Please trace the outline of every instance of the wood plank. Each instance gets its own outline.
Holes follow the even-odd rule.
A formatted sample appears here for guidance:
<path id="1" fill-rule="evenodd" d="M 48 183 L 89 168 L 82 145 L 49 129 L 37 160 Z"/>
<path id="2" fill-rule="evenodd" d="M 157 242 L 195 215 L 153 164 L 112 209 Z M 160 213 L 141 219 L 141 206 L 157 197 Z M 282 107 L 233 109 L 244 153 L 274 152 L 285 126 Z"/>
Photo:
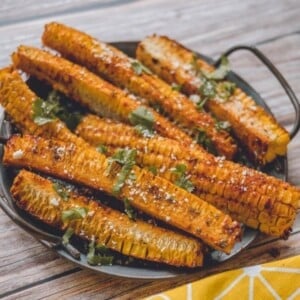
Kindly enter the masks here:
<path id="1" fill-rule="evenodd" d="M 0 218 L 1 222 L 0 226 L 1 230 L 0 235 L 1 242 L 0 253 L 0 296 L 11 291 L 33 283 L 38 280 L 41 280 L 68 271 L 76 269 L 76 266 L 66 260 L 59 258 L 58 255 L 48 249 L 37 241 L 27 233 L 12 223 L 12 221 L 0 210 Z"/>
<path id="2" fill-rule="evenodd" d="M 263 244 L 257 247 L 249 249 L 240 254 L 240 259 L 232 259 L 214 267 L 208 268 L 195 274 L 182 276 L 172 279 L 152 281 L 133 280 L 118 278 L 110 278 L 87 271 L 83 271 L 37 285 L 29 289 L 24 290 L 7 297 L 7 299 L 17 299 L 15 298 L 30 299 L 41 298 L 56 299 L 63 295 L 64 297 L 73 299 L 75 297 L 87 299 L 93 299 L 95 296 L 98 299 L 139 299 L 143 297 L 193 281 L 218 272 L 257 264 L 276 259 L 272 256 L 274 249 L 279 252 L 281 258 L 292 256 L 300 252 L 300 234 L 299 232 L 286 241 L 278 240 L 268 244 Z"/>
<path id="3" fill-rule="evenodd" d="M 166 34 L 185 43 L 190 47 L 201 52 L 212 55 L 218 53 L 235 44 L 242 43 L 257 43 L 265 39 L 287 34 L 298 29 L 298 18 L 300 10 L 297 0 L 288 1 L 264 0 L 257 2 L 235 0 L 219 1 L 201 1 L 193 0 L 189 1 L 181 0 L 176 1 L 176 6 L 172 0 L 146 0 L 142 1 L 131 2 L 126 5 L 109 7 L 89 10 L 60 15 L 52 15 L 26 22 L 22 22 L 0 27 L 0 46 L 1 50 L 0 57 L 0 67 L 8 64 L 8 56 L 21 43 L 40 45 L 40 37 L 45 23 L 55 20 L 74 26 L 106 41 L 137 40 L 154 33 Z M 33 11 L 32 16 L 37 8 L 31 7 Z M 5 17 L 4 11 L 0 16 Z"/>
<path id="4" fill-rule="evenodd" d="M 69 1 L 61 0 L 55 0 L 48 2 L 39 2 L 38 4 L 36 0 L 27 0 L 25 6 L 23 1 L 14 0 L 16 1 L 2 1 L 1 12 L 0 26 L 14 23 L 18 23 L 43 17 L 48 16 L 64 15 L 80 11 L 90 10 L 102 8 L 110 6 L 126 4 L 135 0 L 120 1 L 122 0 L 88 0 L 84 1 L 76 0 Z"/>

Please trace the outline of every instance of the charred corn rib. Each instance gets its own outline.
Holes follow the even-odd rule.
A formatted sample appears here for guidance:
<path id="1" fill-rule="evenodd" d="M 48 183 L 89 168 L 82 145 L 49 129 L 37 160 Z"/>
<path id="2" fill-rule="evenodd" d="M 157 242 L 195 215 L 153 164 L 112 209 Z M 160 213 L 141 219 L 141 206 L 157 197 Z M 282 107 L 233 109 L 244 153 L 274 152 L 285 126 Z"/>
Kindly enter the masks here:
<path id="1" fill-rule="evenodd" d="M 74 64 L 60 57 L 55 56 L 47 52 L 36 48 L 24 46 L 20 46 L 12 57 L 15 67 L 20 69 L 29 74 L 34 76 L 43 81 L 45 81 L 55 89 L 61 92 L 85 106 L 95 113 L 103 116 L 115 118 L 120 121 L 130 123 L 130 115 L 139 108 L 144 106 L 128 97 L 126 93 L 110 84 L 82 67 Z M 192 139 L 182 131 L 150 108 L 145 108 L 153 115 L 153 129 L 158 133 L 164 136 L 177 139 L 190 146 L 193 142 Z"/>
<path id="2" fill-rule="evenodd" d="M 71 193 L 67 201 L 63 201 L 60 196 L 53 187 L 53 182 L 30 172 L 22 170 L 15 179 L 11 188 L 11 192 L 18 206 L 38 219 L 52 226 L 62 230 L 72 228 L 77 236 L 96 243 L 126 255 L 132 256 L 136 258 L 179 266 L 195 267 L 203 264 L 202 244 L 196 240 L 171 231 L 154 226 L 140 220 L 130 220 L 128 216 L 75 193 Z M 88 213 L 81 219 L 62 221 L 62 213 L 66 210 L 71 210 L 77 207 L 85 208 Z"/>
<path id="3" fill-rule="evenodd" d="M 126 179 L 117 197 L 122 200 L 126 199 L 136 208 L 150 215 L 196 236 L 215 249 L 229 253 L 241 232 L 239 224 L 217 209 L 193 195 L 144 169 L 135 166 L 130 170 L 135 179 Z M 110 160 L 93 149 L 63 142 L 58 140 L 49 140 L 27 135 L 23 137 L 13 136 L 5 146 L 3 161 L 6 165 L 31 168 L 65 179 L 73 181 L 105 192 L 115 196 L 114 187 L 116 177 L 122 167 L 117 163 L 110 168 Z"/>
<path id="4" fill-rule="evenodd" d="M 206 102 L 207 109 L 213 113 L 218 119 L 229 121 L 235 134 L 247 148 L 254 159 L 263 164 L 270 162 L 278 155 L 285 155 L 287 150 L 287 145 L 290 139 L 287 131 L 278 124 L 274 118 L 270 115 L 261 107 L 256 104 L 254 100 L 239 88 L 235 88 L 233 95 L 225 101 L 220 101 L 218 95 Z M 168 82 L 174 82 L 181 85 L 184 92 L 189 95 L 199 93 L 199 88 L 203 83 L 203 75 L 201 79 L 195 69 L 208 72 L 212 72 L 215 68 L 201 59 L 193 60 L 194 53 L 176 42 L 166 37 L 153 35 L 143 40 L 139 45 L 137 51 L 137 57 L 148 67 L 159 76 Z M 196 67 L 192 65 L 192 61 Z"/>
<path id="5" fill-rule="evenodd" d="M 106 78 L 119 87 L 127 89 L 134 94 L 144 98 L 151 106 L 158 107 L 173 121 L 174 121 L 184 130 L 196 138 L 200 132 L 204 132 L 211 142 L 218 153 L 232 159 L 236 152 L 237 148 L 233 140 L 225 130 L 217 130 L 215 121 L 209 114 L 197 110 L 196 106 L 183 95 L 161 80 L 157 77 L 147 72 L 136 70 L 134 66 L 140 68 L 139 63 L 134 61 L 126 55 L 115 48 L 104 43 L 98 41 L 86 34 L 58 23 L 51 23 L 46 25 L 43 40 L 44 44 L 58 51 L 64 56 L 72 60 L 85 66 L 97 74 Z"/>
<path id="6" fill-rule="evenodd" d="M 123 124 L 118 124 L 92 115 L 88 115 L 82 119 L 76 130 L 77 134 L 94 146 L 107 145 L 110 153 L 117 148 L 131 147 L 137 150 L 137 163 L 143 167 L 156 167 L 158 175 L 171 181 L 176 182 L 176 177 L 172 171 L 179 164 L 185 164 L 189 179 L 195 187 L 193 192 L 198 196 L 229 214 L 235 219 L 253 228 L 258 229 L 269 235 L 285 237 L 287 236 L 294 221 L 300 202 L 300 190 L 278 179 L 240 165 L 215 157 L 206 153 L 198 153 L 185 148 L 175 141 L 160 137 L 155 137 L 148 139 L 139 136 L 127 126 Z"/>
<path id="7" fill-rule="evenodd" d="M 96 234 L 94 230 L 98 230 L 99 236 L 97 240 L 115 250 L 120 251 L 124 254 L 140 258 L 167 263 L 179 266 L 187 266 L 194 267 L 202 264 L 203 256 L 200 243 L 193 240 L 163 229 L 153 227 L 148 224 L 141 221 L 132 222 L 125 216 L 108 208 L 103 207 L 91 201 L 88 202 L 81 197 L 75 197 L 73 202 L 60 201 L 60 208 L 55 209 L 55 207 L 50 205 L 51 210 L 49 210 L 49 203 L 51 198 L 57 197 L 49 181 L 31 173 L 22 170 L 16 179 L 11 192 L 20 200 L 16 203 L 40 219 L 50 224 L 61 228 L 64 224 L 59 223 L 61 211 L 75 205 L 82 203 L 93 209 L 95 213 L 87 222 L 76 223 L 76 234 L 85 230 L 87 239 Z M 37 97 L 22 80 L 20 76 L 17 72 L 9 69 L 0 70 L 0 103 L 4 106 L 6 111 L 12 120 L 22 131 L 48 137 L 54 137 L 83 146 L 87 146 L 83 140 L 70 132 L 63 123 L 58 120 L 39 126 L 32 121 L 32 106 Z M 118 226 L 109 227 L 111 223 Z M 33 195 L 40 195 L 34 199 Z M 106 228 L 99 232 L 99 228 Z M 48 194 L 44 191 L 48 188 Z M 45 192 L 45 196 L 39 197 Z M 174 251 L 177 247 L 183 247 L 178 249 Z M 44 207 L 44 211 L 39 210 Z M 136 238 L 139 234 L 141 238 Z M 162 249 L 160 245 L 164 245 Z"/>
<path id="8" fill-rule="evenodd" d="M 78 144 L 89 146 L 82 139 L 71 133 L 67 127 L 58 119 L 52 122 L 47 123 L 43 125 L 37 125 L 33 120 L 33 105 L 38 97 L 33 93 L 23 81 L 18 72 L 10 68 L 0 69 L 0 104 L 4 107 L 6 112 L 10 117 L 16 126 L 25 133 L 47 137 L 52 137 Z"/>

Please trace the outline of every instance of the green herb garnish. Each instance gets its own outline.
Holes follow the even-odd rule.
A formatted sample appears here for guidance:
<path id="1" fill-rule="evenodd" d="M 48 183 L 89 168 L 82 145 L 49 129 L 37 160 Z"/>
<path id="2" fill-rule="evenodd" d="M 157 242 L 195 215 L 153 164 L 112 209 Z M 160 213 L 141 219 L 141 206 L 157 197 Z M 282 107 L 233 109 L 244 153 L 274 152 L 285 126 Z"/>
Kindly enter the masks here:
<path id="1" fill-rule="evenodd" d="M 172 90 L 177 91 L 179 91 L 180 92 L 182 88 L 182 85 L 180 84 L 172 83 L 171 86 Z"/>
<path id="2" fill-rule="evenodd" d="M 155 166 L 150 166 L 149 165 L 148 170 L 154 174 L 155 175 L 157 175 L 158 171 L 157 173 L 157 167 Z"/>
<path id="3" fill-rule="evenodd" d="M 125 212 L 131 220 L 135 220 L 136 218 L 136 212 L 132 206 L 131 207 L 130 200 L 126 198 L 124 201 L 124 210 Z"/>
<path id="4" fill-rule="evenodd" d="M 215 126 L 218 131 L 225 130 L 225 131 L 229 131 L 231 130 L 231 126 L 230 122 L 226 121 L 216 121 Z"/>
<path id="5" fill-rule="evenodd" d="M 131 66 L 134 71 L 137 75 L 141 75 L 142 73 L 151 74 L 153 73 L 145 66 L 140 62 L 136 60 L 135 60 L 131 62 Z"/>
<path id="6" fill-rule="evenodd" d="M 209 80 L 204 80 L 204 81 L 201 86 L 200 85 L 199 91 L 203 97 L 208 97 L 206 98 L 210 99 L 216 96 L 216 87 L 217 85 L 215 81 Z"/>
<path id="7" fill-rule="evenodd" d="M 216 89 L 217 85 L 215 81 L 209 80 L 208 80 L 204 78 L 203 81 L 203 82 L 199 88 L 200 95 L 200 100 L 198 101 L 196 105 L 197 109 L 202 111 L 207 101 L 215 97 L 216 95 Z"/>
<path id="8" fill-rule="evenodd" d="M 113 261 L 113 256 L 109 256 L 105 254 L 95 253 L 102 250 L 100 250 L 100 248 L 96 247 L 95 246 L 95 242 L 93 241 L 89 243 L 89 248 L 87 256 L 87 260 L 88 264 L 93 265 L 111 265 Z M 103 250 L 103 247 L 107 248 L 106 247 L 101 245 L 101 246 Z M 107 254 L 107 249 L 106 252 Z"/>
<path id="9" fill-rule="evenodd" d="M 62 237 L 62 244 L 65 245 L 69 244 L 69 241 L 74 232 L 74 231 L 70 226 L 66 231 Z"/>
<path id="10" fill-rule="evenodd" d="M 36 124 L 41 125 L 51 122 L 55 121 L 57 118 L 63 121 L 69 129 L 73 130 L 77 126 L 83 116 L 78 112 L 69 112 L 67 108 L 61 104 L 61 95 L 57 91 L 53 90 L 48 94 L 47 100 L 45 102 L 43 99 L 39 98 L 36 99 L 33 104 L 33 120 Z"/>
<path id="11" fill-rule="evenodd" d="M 188 179 L 188 177 L 186 173 L 186 169 L 187 169 L 186 165 L 182 164 L 178 164 L 173 168 L 171 169 L 172 173 L 176 174 L 176 179 L 175 184 L 180 187 L 188 191 L 188 192 L 192 192 L 194 190 L 194 186 L 192 182 Z"/>
<path id="12" fill-rule="evenodd" d="M 229 98 L 234 92 L 236 86 L 234 83 L 227 81 L 223 81 L 227 75 L 230 70 L 228 58 L 225 56 L 222 57 L 219 67 L 212 72 L 208 72 L 200 69 L 197 63 L 197 57 L 195 54 L 191 63 L 196 72 L 196 75 L 201 77 L 203 81 L 199 88 L 199 92 L 201 96 L 201 100 L 197 104 L 197 109 L 202 110 L 205 103 L 209 100 L 215 98 L 221 101 L 225 101 L 229 99 Z"/>
<path id="13" fill-rule="evenodd" d="M 204 108 L 204 106 L 209 99 L 208 97 L 204 97 L 203 99 L 199 99 L 201 100 L 196 103 L 196 108 L 200 111 L 202 111 Z"/>
<path id="14" fill-rule="evenodd" d="M 61 184 L 57 182 L 53 183 L 53 188 L 60 197 L 65 201 L 67 201 L 69 198 L 70 197 L 69 192 L 66 187 Z"/>
<path id="15" fill-rule="evenodd" d="M 67 102 L 63 104 L 63 100 L 64 96 L 60 93 L 55 90 L 53 90 L 48 94 L 46 103 L 47 102 L 52 103 L 57 103 L 58 107 L 58 111 L 56 112 L 56 116 L 65 123 L 67 127 L 71 130 L 75 129 L 79 123 L 82 117 L 81 113 L 77 111 L 70 112 L 70 108 L 71 110 L 73 108 L 69 106 Z"/>
<path id="16" fill-rule="evenodd" d="M 38 98 L 34 101 L 33 106 L 33 121 L 38 125 L 43 125 L 53 121 L 57 119 L 56 115 L 59 110 L 59 106 L 57 102 L 47 102 L 41 99 L 42 98 Z"/>
<path id="17" fill-rule="evenodd" d="M 212 72 L 206 72 L 202 71 L 204 75 L 207 79 L 218 80 L 223 80 L 226 76 L 230 70 L 229 61 L 227 57 L 222 55 L 221 60 L 219 67 Z"/>
<path id="18" fill-rule="evenodd" d="M 130 174 L 132 169 L 135 164 L 135 160 L 137 151 L 134 149 L 120 149 L 111 157 L 109 159 L 108 173 L 110 173 L 110 171 L 111 167 L 114 162 L 118 163 L 122 165 L 122 167 L 119 173 L 118 173 L 116 181 L 113 187 L 113 193 L 118 195 L 125 182 L 127 178 Z"/>
<path id="19" fill-rule="evenodd" d="M 107 147 L 106 146 L 101 144 L 102 145 L 98 145 L 96 148 L 97 151 L 103 154 L 107 153 Z"/>
<path id="20" fill-rule="evenodd" d="M 79 219 L 83 219 L 87 214 L 87 208 L 83 207 L 77 207 L 68 210 L 64 210 L 62 213 L 62 220 L 63 222 L 68 221 Z"/>
<path id="21" fill-rule="evenodd" d="M 196 139 L 198 144 L 202 145 L 207 151 L 213 154 L 217 155 L 217 152 L 210 138 L 209 138 L 204 130 L 198 129 L 198 132 L 197 139 Z"/>
<path id="22" fill-rule="evenodd" d="M 153 136 L 154 132 L 154 117 L 151 111 L 150 111 L 145 107 L 140 105 L 137 109 L 130 113 L 129 118 L 130 121 L 132 125 L 135 125 L 136 130 L 144 136 L 149 137 Z"/>
<path id="23" fill-rule="evenodd" d="M 226 81 L 218 83 L 217 88 L 217 93 L 220 98 L 224 99 L 228 99 L 234 93 L 236 86 L 236 84 L 232 82 Z"/>

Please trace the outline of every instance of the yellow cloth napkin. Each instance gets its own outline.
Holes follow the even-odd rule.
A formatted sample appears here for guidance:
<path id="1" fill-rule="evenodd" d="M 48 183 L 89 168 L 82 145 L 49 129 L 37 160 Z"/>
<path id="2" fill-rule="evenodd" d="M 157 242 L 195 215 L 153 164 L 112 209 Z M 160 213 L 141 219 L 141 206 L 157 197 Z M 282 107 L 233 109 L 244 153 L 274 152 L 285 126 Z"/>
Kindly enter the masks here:
<path id="1" fill-rule="evenodd" d="M 300 255 L 289 258 L 269 263 L 247 267 L 240 269 L 225 272 L 205 278 L 189 284 L 146 298 L 148 300 L 171 300 L 175 299 L 182 300 L 204 300 L 219 299 L 230 300 L 235 299 L 242 300 L 246 299 L 257 300 L 281 299 L 294 300 L 300 300 Z"/>

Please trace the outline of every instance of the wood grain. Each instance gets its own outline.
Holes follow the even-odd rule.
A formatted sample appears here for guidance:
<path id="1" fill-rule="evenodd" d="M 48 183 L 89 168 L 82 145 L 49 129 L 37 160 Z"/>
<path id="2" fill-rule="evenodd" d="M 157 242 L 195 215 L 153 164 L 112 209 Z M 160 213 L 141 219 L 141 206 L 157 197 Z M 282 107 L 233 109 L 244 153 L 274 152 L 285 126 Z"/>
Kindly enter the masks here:
<path id="1" fill-rule="evenodd" d="M 243 43 L 258 44 L 260 49 L 270 58 L 285 76 L 300 98 L 300 47 L 299 24 L 300 6 L 297 0 L 282 1 L 278 0 L 247 1 L 229 0 L 200 1 L 166 0 L 123 1 L 121 5 L 117 5 L 117 1 L 97 1 L 93 0 L 83 1 L 54 0 L 44 5 L 36 0 L 18 1 L 5 1 L 1 1 L 0 16 L 0 67 L 9 64 L 9 56 L 19 44 L 39 45 L 44 23 L 55 20 L 74 26 L 106 41 L 129 40 L 138 40 L 151 33 L 166 34 L 180 41 L 195 50 L 216 57 L 233 44 Z M 250 248 L 226 262 L 185 277 L 181 277 L 171 280 L 143 281 L 115 278 L 78 269 L 75 265 L 60 258 L 14 224 L 4 213 L 0 210 L 0 298 L 5 295 L 7 299 L 32 299 L 43 298 L 56 299 L 60 297 L 80 299 L 132 299 L 139 298 L 222 271 L 274 260 L 269 250 L 276 247 L 280 252 L 279 259 L 300 253 L 300 216 L 295 225 L 295 232 L 287 242 L 260 235 Z M 281 88 L 264 67 L 252 56 L 242 52 L 232 56 L 232 67 L 254 86 L 268 102 L 278 120 L 290 129 L 294 116 L 293 109 Z M 300 139 L 299 134 L 289 145 L 289 180 L 300 187 L 300 159 L 299 155 Z"/>

